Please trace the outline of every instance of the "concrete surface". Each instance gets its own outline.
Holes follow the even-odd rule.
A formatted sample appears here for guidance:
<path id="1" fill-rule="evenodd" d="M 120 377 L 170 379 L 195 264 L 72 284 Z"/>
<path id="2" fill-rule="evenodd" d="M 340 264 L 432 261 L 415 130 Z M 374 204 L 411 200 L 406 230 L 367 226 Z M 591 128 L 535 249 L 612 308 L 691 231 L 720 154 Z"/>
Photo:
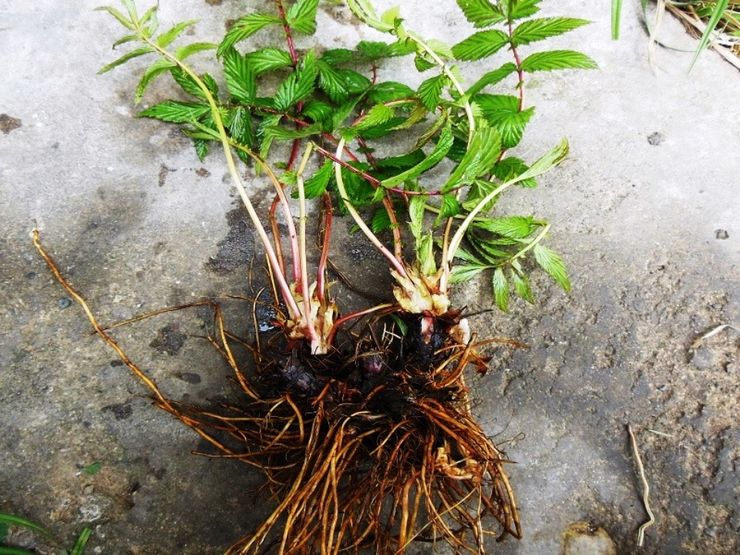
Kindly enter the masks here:
<path id="1" fill-rule="evenodd" d="M 530 344 L 529 351 L 497 353 L 489 375 L 473 381 L 477 415 L 516 462 L 510 470 L 522 510 L 525 539 L 496 546 L 498 554 L 557 554 L 569 523 L 585 520 L 608 531 L 621 553 L 634 553 L 637 528 L 645 519 L 624 424 L 636 427 L 658 523 L 647 531 L 645 553 L 737 554 L 740 523 L 737 507 L 737 332 L 728 328 L 690 351 L 693 340 L 720 324 L 738 323 L 738 155 L 740 151 L 740 74 L 709 52 L 688 76 L 689 54 L 659 48 L 654 71 L 646 60 L 647 43 L 632 3 L 626 1 L 622 40 L 609 41 L 607 5 L 581 0 L 544 3 L 548 11 L 589 18 L 595 23 L 550 45 L 583 49 L 600 63 L 601 71 L 536 76 L 528 83 L 527 101 L 538 107 L 519 152 L 531 159 L 565 135 L 571 140 L 572 156 L 534 191 L 513 195 L 509 205 L 553 221 L 552 243 L 564 254 L 573 276 L 574 292 L 568 296 L 537 278 L 538 304 L 477 318 L 480 333 L 513 336 Z M 0 511 L 17 513 L 48 525 L 69 543 L 84 524 L 94 527 L 91 553 L 218 553 L 255 524 L 270 506 L 257 489 L 260 478 L 237 464 L 188 455 L 200 445 L 195 435 L 153 407 L 143 390 L 90 331 L 81 311 L 71 304 L 32 249 L 28 233 L 36 221 L 62 268 L 105 321 L 222 292 L 246 293 L 252 237 L 233 210 L 234 194 L 222 181 L 225 170 L 218 154 L 199 164 L 188 142 L 166 125 L 132 119 L 133 66 L 99 78 L 94 72 L 113 57 L 109 45 L 119 32 L 113 21 L 91 10 L 99 0 L 73 2 L 0 0 L 0 66 L 5 74 L 0 91 L 0 277 L 3 302 L 0 306 Z M 117 334 L 135 360 L 157 377 L 171 396 L 199 401 L 230 394 L 227 369 L 198 335 L 208 315 L 194 311 L 142 323 Z M 243 1 L 161 0 L 161 21 L 197 17 L 196 38 L 217 39 L 225 20 L 242 14 Z M 403 2 L 410 28 L 452 42 L 469 30 L 451 2 Z M 321 8 L 322 45 L 352 45 L 359 33 L 344 9 Z M 359 239 L 351 237 L 336 252 L 337 263 L 365 273 L 379 266 Z M 459 290 L 459 300 L 475 310 L 487 307 L 487 285 L 482 279 Z M 675 42 L 688 42 L 678 24 L 668 19 L 664 31 Z M 153 87 L 150 101 L 163 97 L 169 87 L 163 82 Z M 237 326 L 247 326 L 243 308 L 231 307 Z M 93 476 L 81 469 L 96 461 L 103 465 Z M 465 66 L 470 78 L 481 68 Z"/>

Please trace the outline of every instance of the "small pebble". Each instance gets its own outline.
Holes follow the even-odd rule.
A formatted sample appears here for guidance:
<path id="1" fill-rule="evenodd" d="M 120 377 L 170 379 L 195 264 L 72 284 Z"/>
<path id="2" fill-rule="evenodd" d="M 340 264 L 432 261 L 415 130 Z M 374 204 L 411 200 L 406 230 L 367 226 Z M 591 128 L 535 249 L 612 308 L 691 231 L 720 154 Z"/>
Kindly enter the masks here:
<path id="1" fill-rule="evenodd" d="M 665 138 L 663 134 L 659 132 L 656 131 L 648 136 L 647 140 L 650 145 L 655 146 L 659 145 L 663 142 Z"/>
<path id="2" fill-rule="evenodd" d="M 58 305 L 60 308 L 65 309 L 71 306 L 72 304 L 72 300 L 66 297 L 62 298 L 58 300 Z"/>

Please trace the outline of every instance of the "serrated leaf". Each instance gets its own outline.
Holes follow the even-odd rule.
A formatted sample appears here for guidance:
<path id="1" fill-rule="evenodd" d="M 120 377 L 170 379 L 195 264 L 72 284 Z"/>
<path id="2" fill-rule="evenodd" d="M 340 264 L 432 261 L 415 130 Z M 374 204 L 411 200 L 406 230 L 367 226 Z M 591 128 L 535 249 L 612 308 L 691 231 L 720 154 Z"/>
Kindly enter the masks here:
<path id="1" fill-rule="evenodd" d="M 490 181 L 480 180 L 475 180 L 475 181 L 468 190 L 466 199 L 462 204 L 465 210 L 472 210 L 490 193 L 498 186 L 496 184 Z M 492 209 L 498 198 L 493 198 L 481 209 L 482 213 L 486 213 Z"/>
<path id="2" fill-rule="evenodd" d="M 132 59 L 154 52 L 152 48 L 147 46 L 135 49 L 123 55 L 112 62 L 102 67 L 98 72 L 98 74 L 103 74 L 123 64 Z"/>
<path id="3" fill-rule="evenodd" d="M 434 111 L 441 99 L 441 94 L 447 79 L 443 73 L 439 75 L 428 79 L 421 83 L 417 92 L 417 95 L 426 108 L 430 111 Z"/>
<path id="4" fill-rule="evenodd" d="M 281 111 L 287 111 L 298 102 L 304 99 L 313 92 L 318 71 L 315 55 L 309 50 L 302 59 L 297 69 L 278 87 L 273 100 L 275 108 Z"/>
<path id="5" fill-rule="evenodd" d="M 521 69 L 526 72 L 543 71 L 548 71 L 564 69 L 594 69 L 598 67 L 595 61 L 586 55 L 576 51 L 568 50 L 553 50 L 551 51 L 540 52 L 529 55 L 521 64 Z"/>
<path id="6" fill-rule="evenodd" d="M 318 60 L 319 82 L 319 88 L 325 92 L 333 102 L 340 104 L 344 102 L 350 94 L 345 84 L 345 80 L 343 76 L 339 71 L 323 60 Z"/>
<path id="7" fill-rule="evenodd" d="M 220 57 L 230 48 L 239 42 L 249 37 L 258 31 L 268 26 L 280 24 L 281 22 L 280 18 L 269 14 L 254 13 L 243 17 L 237 20 L 231 27 L 218 47 L 217 54 Z"/>
<path id="8" fill-rule="evenodd" d="M 203 162 L 208 153 L 209 149 L 209 141 L 204 139 L 193 139 L 193 144 L 197 155 L 200 161 Z"/>
<path id="9" fill-rule="evenodd" d="M 446 194 L 442 196 L 442 200 L 437 217 L 435 219 L 435 226 L 437 226 L 443 219 L 453 217 L 461 213 L 462 207 L 454 194 Z"/>
<path id="10" fill-rule="evenodd" d="M 509 291 L 508 281 L 504 273 L 502 268 L 496 268 L 493 274 L 492 283 L 493 292 L 496 305 L 504 312 L 508 311 Z"/>
<path id="11" fill-rule="evenodd" d="M 365 113 L 360 120 L 354 127 L 360 130 L 364 130 L 382 125 L 395 117 L 395 113 L 393 109 L 383 104 L 376 104 Z"/>
<path id="12" fill-rule="evenodd" d="M 356 206 L 363 206 L 371 203 L 375 192 L 374 187 L 363 178 L 357 174 L 344 167 L 341 170 L 344 183 L 348 198 L 351 203 Z M 350 165 L 364 172 L 368 171 L 370 167 L 368 164 L 352 161 Z"/>
<path id="13" fill-rule="evenodd" d="M 282 118 L 283 117 L 279 114 L 278 114 L 264 116 L 258 128 L 257 134 L 260 141 L 260 157 L 264 159 L 268 158 L 269 151 L 273 141 L 273 136 L 266 132 L 268 128 L 277 126 Z"/>
<path id="14" fill-rule="evenodd" d="M 393 43 L 388 43 L 372 41 L 362 41 L 357 44 L 356 49 L 362 57 L 363 61 L 368 62 L 376 61 L 385 58 L 403 56 L 410 54 L 416 51 L 414 44 L 410 41 L 408 42 L 399 40 Z"/>
<path id="15" fill-rule="evenodd" d="M 500 9 L 487 0 L 457 0 L 457 3 L 463 12 L 468 21 L 478 28 L 491 26 L 505 20 L 504 16 Z"/>
<path id="16" fill-rule="evenodd" d="M 292 62 L 289 52 L 275 48 L 264 48 L 245 55 L 255 75 L 260 75 L 264 73 L 291 66 Z"/>
<path id="17" fill-rule="evenodd" d="M 290 140 L 309 137 L 317 134 L 321 132 L 321 128 L 320 124 L 312 124 L 312 125 L 296 128 L 288 128 L 277 126 L 267 127 L 265 130 L 265 136 L 270 135 L 273 139 L 282 140 Z"/>
<path id="18" fill-rule="evenodd" d="M 198 22 L 196 20 L 189 20 L 177 24 L 164 33 L 158 36 L 155 43 L 161 48 L 165 48 L 171 44 L 183 31 Z"/>
<path id="19" fill-rule="evenodd" d="M 380 20 L 385 23 L 394 27 L 397 20 L 401 19 L 400 14 L 400 6 L 393 6 L 385 11 L 381 16 Z"/>
<path id="20" fill-rule="evenodd" d="M 145 70 L 135 90 L 135 103 L 138 104 L 141 100 L 146 90 L 156 77 L 176 66 L 175 64 L 165 59 L 160 59 L 156 61 Z"/>
<path id="21" fill-rule="evenodd" d="M 510 280 L 514 287 L 514 290 L 518 296 L 527 302 L 533 304 L 534 302 L 534 296 L 531 289 L 528 278 L 524 275 L 519 273 L 512 268 L 510 271 Z"/>
<path id="22" fill-rule="evenodd" d="M 512 40 L 515 46 L 519 46 L 528 44 L 565 33 L 578 28 L 589 23 L 589 20 L 561 17 L 548 17 L 533 19 L 524 22 L 515 29 L 512 36 Z"/>
<path id="23" fill-rule="evenodd" d="M 150 107 L 137 114 L 141 117 L 151 118 L 174 123 L 187 123 L 196 120 L 210 112 L 210 107 L 206 105 L 190 103 L 168 100 Z"/>
<path id="24" fill-rule="evenodd" d="M 367 96 L 367 100 L 372 103 L 383 103 L 401 99 L 409 98 L 414 96 L 415 91 L 405 84 L 391 81 L 385 81 L 372 86 L 368 92 Z"/>
<path id="25" fill-rule="evenodd" d="M 320 60 L 331 66 L 334 66 L 357 61 L 358 57 L 358 52 L 345 48 L 337 48 L 335 49 L 329 49 L 324 52 L 321 57 Z"/>
<path id="26" fill-rule="evenodd" d="M 113 7 L 109 6 L 101 6 L 96 8 L 95 7 L 95 11 L 105 11 L 114 17 L 119 23 L 125 27 L 130 30 L 135 30 L 135 26 L 132 21 L 125 17 L 120 11 Z"/>
<path id="27" fill-rule="evenodd" d="M 371 220 L 371 227 L 372 231 L 376 234 L 391 228 L 392 227 L 390 216 L 385 208 L 381 208 L 376 210 Z"/>
<path id="28" fill-rule="evenodd" d="M 372 82 L 368 78 L 353 70 L 349 69 L 339 69 L 338 72 L 342 77 L 345 86 L 350 95 L 356 95 L 365 93 L 372 85 Z"/>
<path id="29" fill-rule="evenodd" d="M 333 173 L 333 163 L 330 161 L 326 161 L 312 177 L 305 181 L 304 185 L 305 195 L 307 199 L 313 199 L 322 195 L 326 190 Z"/>
<path id="30" fill-rule="evenodd" d="M 316 30 L 316 13 L 318 4 L 318 0 L 298 0 L 288 10 L 286 16 L 287 23 L 291 28 L 306 34 L 313 34 Z"/>
<path id="31" fill-rule="evenodd" d="M 471 279 L 481 272 L 489 268 L 490 267 L 487 265 L 467 264 L 465 265 L 457 265 L 452 268 L 449 279 L 449 283 L 454 284 L 465 282 Z"/>
<path id="32" fill-rule="evenodd" d="M 252 102 L 256 93 L 256 77 L 247 59 L 234 48 L 230 48 L 223 53 L 223 60 L 224 74 L 228 90 L 232 97 L 241 102 L 248 104 Z"/>
<path id="33" fill-rule="evenodd" d="M 381 182 L 383 187 L 394 187 L 403 183 L 404 181 L 414 179 L 438 164 L 445 156 L 451 147 L 453 142 L 453 136 L 449 126 L 445 126 L 442 130 L 439 138 L 435 147 L 428 157 L 415 166 L 393 177 L 386 179 Z"/>
<path id="34" fill-rule="evenodd" d="M 529 166 L 524 163 L 521 159 L 514 157 L 507 157 L 500 161 L 493 167 L 493 174 L 504 183 L 528 170 Z M 537 186 L 537 182 L 534 178 L 530 178 L 517 183 L 521 186 L 529 188 L 533 188 Z"/>
<path id="35" fill-rule="evenodd" d="M 561 162 L 566 158 L 569 151 L 569 146 L 567 140 L 563 139 L 561 142 L 533 163 L 528 169 L 517 176 L 509 180 L 510 183 L 521 183 L 528 179 L 536 177 L 544 173 Z"/>
<path id="36" fill-rule="evenodd" d="M 232 138 L 238 143 L 252 147 L 254 143 L 254 133 L 252 117 L 249 111 L 243 107 L 239 106 L 230 110 L 229 132 Z"/>
<path id="37" fill-rule="evenodd" d="M 303 109 L 302 114 L 310 120 L 314 122 L 324 122 L 329 121 L 334 111 L 335 108 L 326 103 L 321 101 L 314 100 L 306 103 Z"/>
<path id="38" fill-rule="evenodd" d="M 511 21 L 528 17 L 537 13 L 540 9 L 538 5 L 541 0 L 511 0 L 508 2 L 502 2 L 502 8 L 506 13 L 507 18 Z"/>
<path id="39" fill-rule="evenodd" d="M 413 195 L 409 202 L 409 229 L 416 240 L 419 241 L 422 235 L 424 227 L 424 217 L 426 210 L 426 198 L 421 195 Z"/>
<path id="40" fill-rule="evenodd" d="M 113 43 L 112 48 L 115 49 L 119 46 L 126 43 L 138 40 L 139 36 L 136 34 L 130 34 L 122 37 L 117 40 Z"/>
<path id="41" fill-rule="evenodd" d="M 414 63 L 417 70 L 422 73 L 434 67 L 436 67 L 436 63 L 430 59 L 425 53 L 417 53 L 414 59 Z"/>
<path id="42" fill-rule="evenodd" d="M 466 39 L 452 47 L 452 51 L 455 57 L 459 60 L 478 60 L 492 55 L 509 43 L 509 38 L 507 34 L 499 30 L 488 30 L 475 33 Z"/>
<path id="43" fill-rule="evenodd" d="M 528 216 L 507 216 L 509 217 L 494 218 L 485 220 L 481 220 L 474 222 L 474 227 L 493 233 L 514 239 L 523 239 L 529 236 L 534 230 L 536 226 L 532 217 Z"/>
<path id="44" fill-rule="evenodd" d="M 425 157 L 423 151 L 419 150 L 414 150 L 412 152 L 394 157 L 382 158 L 376 160 L 376 168 L 381 169 L 407 169 L 421 162 Z"/>
<path id="45" fill-rule="evenodd" d="M 513 62 L 508 62 L 495 70 L 486 73 L 474 84 L 465 92 L 468 97 L 475 95 L 487 86 L 493 85 L 501 81 L 516 71 L 516 66 Z"/>
<path id="46" fill-rule="evenodd" d="M 198 85 L 191 76 L 186 73 L 179 67 L 172 67 L 170 71 L 174 79 L 186 93 L 201 99 L 205 100 L 206 96 Z M 207 88 L 214 97 L 218 97 L 218 86 L 214 78 L 207 73 L 200 76 L 201 79 Z"/>
<path id="47" fill-rule="evenodd" d="M 484 262 L 472 254 L 459 247 L 454 256 L 454 257 L 475 265 L 481 265 L 485 266 Z"/>
<path id="48" fill-rule="evenodd" d="M 443 193 L 453 188 L 470 184 L 477 178 L 488 173 L 496 161 L 501 151 L 502 141 L 499 131 L 489 127 L 479 127 L 475 131 L 463 157 L 442 188 Z"/>
<path id="49" fill-rule="evenodd" d="M 396 116 L 378 125 L 358 130 L 357 135 L 364 139 L 377 139 L 386 136 L 400 128 L 405 124 L 406 120 L 404 117 Z"/>
<path id="50" fill-rule="evenodd" d="M 503 95 L 477 94 L 472 100 L 480 109 L 481 114 L 486 121 L 500 132 L 503 148 L 508 149 L 514 147 L 520 142 L 526 125 L 534 113 L 534 106 L 520 111 L 519 107 L 519 99 L 513 96 Z"/>
<path id="51" fill-rule="evenodd" d="M 563 261 L 558 254 L 538 243 L 533 249 L 535 259 L 539 266 L 554 279 L 555 282 L 559 285 L 567 292 L 571 290 L 571 284 Z"/>

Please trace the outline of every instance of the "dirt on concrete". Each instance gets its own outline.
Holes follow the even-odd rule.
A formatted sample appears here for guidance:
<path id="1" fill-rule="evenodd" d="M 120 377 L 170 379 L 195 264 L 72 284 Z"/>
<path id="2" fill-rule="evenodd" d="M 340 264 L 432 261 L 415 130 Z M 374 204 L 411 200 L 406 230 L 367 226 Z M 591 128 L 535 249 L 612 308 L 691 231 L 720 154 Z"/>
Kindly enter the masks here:
<path id="1" fill-rule="evenodd" d="M 595 22 L 551 47 L 583 49 L 600 63 L 600 71 L 537 76 L 527 83 L 527 102 L 538 107 L 518 154 L 530 160 L 567 135 L 573 154 L 534 189 L 515 192 L 501 209 L 536 214 L 552 222 L 551 242 L 568 262 L 575 290 L 567 296 L 539 274 L 533 281 L 537 305 L 514 304 L 510 313 L 490 312 L 473 318 L 480 335 L 513 337 L 530 345 L 525 351 L 495 350 L 488 375 L 470 379 L 476 415 L 514 462 L 509 468 L 522 513 L 525 538 L 491 545 L 491 553 L 531 555 L 557 553 L 567 548 L 564 534 L 575 521 L 610 535 L 619 553 L 636 553 L 636 530 L 647 519 L 626 425 L 635 428 L 657 523 L 646 531 L 644 553 L 731 554 L 740 552 L 737 471 L 738 331 L 732 326 L 696 342 L 719 325 L 738 323 L 737 153 L 740 146 L 739 107 L 726 99 L 740 84 L 738 72 L 708 51 L 688 76 L 691 54 L 659 49 L 654 71 L 646 59 L 646 39 L 637 15 L 626 2 L 621 41 L 609 41 L 609 11 L 601 4 L 570 1 L 543 3 L 553 15 L 579 15 Z M 109 57 L 115 24 L 92 10 L 99 2 L 63 3 L 44 0 L 7 7 L 0 39 L 0 62 L 15 78 L 0 90 L 0 106 L 24 124 L 0 138 L 0 323 L 0 509 L 44 523 L 69 546 L 83 526 L 92 526 L 91 554 L 218 554 L 269 513 L 271 505 L 258 474 L 237 462 L 193 456 L 199 437 L 154 407 L 143 389 L 95 337 L 81 311 L 54 281 L 31 246 L 28 232 L 36 224 L 62 269 L 106 324 L 159 308 L 225 294 L 254 295 L 263 279 L 252 233 L 223 176 L 224 168 L 217 151 L 200 163 L 188 141 L 155 121 L 135 119 L 130 95 L 138 79 L 130 69 L 97 78 L 95 72 Z M 175 399 L 207 404 L 236 395 L 229 368 L 204 339 L 212 320 L 207 308 L 172 313 L 115 331 L 128 353 Z M 388 294 L 388 272 L 356 236 L 341 226 L 331 254 L 337 266 L 360 284 Z M 242 4 L 190 0 L 160 3 L 162 24 L 188 17 L 200 18 L 195 38 L 210 41 L 222 33 L 224 20 L 242 16 Z M 402 5 L 411 29 L 451 42 L 469 31 L 451 2 L 424 3 L 423 18 L 414 17 L 413 1 Z M 357 39 L 357 27 L 331 17 L 334 10 L 319 11 L 322 46 L 352 45 Z M 459 288 L 455 301 L 473 312 L 490 308 L 489 282 L 482 278 Z M 243 337 L 251 334 L 251 303 L 224 301 L 230 327 Z M 334 289 L 342 308 L 363 301 L 339 284 Z M 264 213 L 272 199 L 257 185 L 252 193 Z M 151 100 L 164 98 L 169 89 L 164 80 L 153 85 Z M 678 40 L 684 31 L 668 19 L 663 28 Z M 472 77 L 489 67 L 467 66 L 462 75 Z M 260 312 L 260 324 L 269 327 L 272 314 Z M 20 544 L 45 549 L 28 536 Z M 97 474 L 82 470 L 100 462 Z M 161 167 L 169 169 L 160 187 Z"/>

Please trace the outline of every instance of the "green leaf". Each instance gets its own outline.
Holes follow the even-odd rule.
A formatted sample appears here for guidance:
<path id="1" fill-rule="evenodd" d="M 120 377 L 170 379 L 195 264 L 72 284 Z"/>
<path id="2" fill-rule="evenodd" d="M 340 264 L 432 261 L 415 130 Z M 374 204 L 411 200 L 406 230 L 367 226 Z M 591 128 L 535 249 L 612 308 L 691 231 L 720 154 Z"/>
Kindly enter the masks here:
<path id="1" fill-rule="evenodd" d="M 529 166 L 524 163 L 521 159 L 514 157 L 507 157 L 497 163 L 493 169 L 493 174 L 504 183 L 528 170 Z M 529 188 L 533 188 L 537 186 L 537 182 L 533 177 L 517 183 L 521 186 Z"/>
<path id="2" fill-rule="evenodd" d="M 174 79 L 186 93 L 201 99 L 206 100 L 206 96 L 198 85 L 191 76 L 186 73 L 179 67 L 172 67 L 170 71 Z M 200 78 L 214 97 L 218 97 L 218 86 L 214 78 L 207 73 L 200 76 Z"/>
<path id="3" fill-rule="evenodd" d="M 385 81 L 372 86 L 367 95 L 368 101 L 372 103 L 382 103 L 402 99 L 414 97 L 415 91 L 405 84 L 389 81 Z"/>
<path id="4" fill-rule="evenodd" d="M 457 4 L 462 10 L 468 21 L 478 28 L 491 26 L 506 19 L 500 9 L 487 0 L 457 0 Z"/>
<path id="5" fill-rule="evenodd" d="M 495 70 L 486 73 L 474 84 L 466 91 L 466 96 L 473 96 L 479 92 L 487 86 L 493 85 L 501 81 L 516 71 L 516 65 L 511 62 L 507 62 L 499 68 Z"/>
<path id="6" fill-rule="evenodd" d="M 141 100 L 147 88 L 154 80 L 158 76 L 174 67 L 176 67 L 175 64 L 165 59 L 159 59 L 147 68 L 143 74 L 135 90 L 135 103 L 138 104 Z"/>
<path id="7" fill-rule="evenodd" d="M 502 5 L 507 17 L 511 21 L 531 16 L 538 12 L 540 8 L 538 6 L 541 0 L 508 0 L 508 2 L 503 2 Z"/>
<path id="8" fill-rule="evenodd" d="M 440 206 L 440 210 L 435 220 L 435 227 L 444 219 L 452 217 L 461 213 L 462 207 L 454 194 L 446 194 L 442 196 L 442 202 Z"/>
<path id="9" fill-rule="evenodd" d="M 316 13 L 318 4 L 318 0 L 297 0 L 289 9 L 286 15 L 286 19 L 289 26 L 293 29 L 306 34 L 313 34 L 316 30 Z"/>
<path id="10" fill-rule="evenodd" d="M 371 203 L 375 192 L 374 187 L 363 178 L 348 169 L 343 167 L 341 171 L 349 201 L 356 206 L 363 206 Z M 368 171 L 370 168 L 369 164 L 351 161 L 350 165 L 364 172 Z"/>
<path id="11" fill-rule="evenodd" d="M 322 101 L 313 100 L 306 103 L 303 109 L 302 114 L 310 120 L 314 122 L 325 122 L 329 121 L 331 116 L 334 112 L 334 107 Z"/>
<path id="12" fill-rule="evenodd" d="M 289 52 L 275 48 L 265 48 L 249 53 L 245 56 L 255 75 L 260 75 L 264 73 L 291 66 L 292 62 Z"/>
<path id="13" fill-rule="evenodd" d="M 459 60 L 478 60 L 492 55 L 509 43 L 509 38 L 507 34 L 499 30 L 489 30 L 476 33 L 452 47 L 452 51 L 455 57 Z"/>
<path id="14" fill-rule="evenodd" d="M 273 141 L 274 136 L 267 132 L 267 129 L 277 126 L 282 118 L 282 115 L 278 114 L 268 115 L 263 118 L 258 128 L 257 134 L 261 141 L 260 148 L 260 156 L 264 159 L 268 158 L 269 151 Z"/>
<path id="15" fill-rule="evenodd" d="M 192 121 L 197 120 L 203 116 L 210 113 L 210 107 L 206 105 L 174 101 L 168 100 L 150 107 L 137 114 L 141 117 L 151 118 L 174 123 L 188 123 Z"/>
<path id="16" fill-rule="evenodd" d="M 358 129 L 363 130 L 382 125 L 395 117 L 394 110 L 384 104 L 377 104 L 369 109 L 354 127 Z"/>
<path id="17" fill-rule="evenodd" d="M 356 49 L 362 57 L 362 61 L 369 62 L 376 61 L 385 58 L 403 56 L 415 52 L 416 48 L 412 42 L 399 41 L 392 43 L 388 43 L 372 41 L 362 41 L 357 44 Z"/>
<path id="18" fill-rule="evenodd" d="M 504 312 L 508 311 L 509 291 L 508 282 L 502 268 L 496 268 L 493 274 L 492 283 L 494 297 L 496 305 Z"/>
<path id="19" fill-rule="evenodd" d="M 115 8 L 110 6 L 102 6 L 95 8 L 95 11 L 106 11 L 116 19 L 117 19 L 119 23 L 125 27 L 130 30 L 135 30 L 135 26 L 132 21 L 127 18 L 119 11 Z"/>
<path id="20" fill-rule="evenodd" d="M 98 72 L 98 74 L 103 74 L 121 65 L 134 58 L 138 57 L 154 52 L 154 48 L 148 47 L 144 47 L 138 48 L 127 53 L 110 63 L 101 68 Z"/>
<path id="21" fill-rule="evenodd" d="M 333 173 L 333 163 L 330 161 L 326 161 L 312 177 L 305 181 L 304 185 L 305 195 L 307 199 L 313 199 L 320 196 L 325 192 Z"/>
<path id="22" fill-rule="evenodd" d="M 481 114 L 486 121 L 500 132 L 503 147 L 507 149 L 515 146 L 520 142 L 526 125 L 533 115 L 534 107 L 519 111 L 519 100 L 516 96 L 500 95 L 478 94 L 471 100 L 480 107 Z"/>
<path id="23" fill-rule="evenodd" d="M 443 88 L 447 80 L 446 76 L 443 74 L 433 77 L 422 82 L 418 90 L 417 95 L 426 108 L 430 111 L 434 111 L 440 101 Z"/>
<path id="24" fill-rule="evenodd" d="M 479 259 L 470 253 L 459 247 L 454 257 L 475 265 L 481 265 L 485 266 L 484 262 Z"/>
<path id="25" fill-rule="evenodd" d="M 414 59 L 414 63 L 417 70 L 422 73 L 434 67 L 436 67 L 436 63 L 428 57 L 427 53 L 417 53 Z"/>
<path id="26" fill-rule="evenodd" d="M 475 131 L 471 141 L 463 157 L 442 188 L 443 193 L 453 188 L 470 184 L 477 178 L 489 172 L 496 161 L 501 151 L 501 135 L 496 129 L 488 127 L 479 127 Z"/>
<path id="27" fill-rule="evenodd" d="M 539 266 L 554 279 L 556 283 L 562 287 L 567 292 L 571 291 L 571 286 L 563 260 L 553 251 L 537 243 L 533 249 L 535 259 Z"/>
<path id="28" fill-rule="evenodd" d="M 196 20 L 189 20 L 177 24 L 167 31 L 158 36 L 155 43 L 161 48 L 165 48 L 171 44 L 183 31 L 198 22 Z"/>
<path id="29" fill-rule="evenodd" d="M 443 128 L 437 143 L 435 147 L 428 157 L 415 166 L 397 175 L 382 181 L 381 183 L 383 187 L 395 187 L 403 183 L 404 181 L 414 179 L 438 164 L 445 156 L 451 147 L 453 142 L 453 136 L 449 125 Z"/>
<path id="30" fill-rule="evenodd" d="M 426 200 L 425 196 L 419 195 L 413 195 L 409 202 L 409 229 L 416 240 L 419 241 L 423 233 L 424 227 L 424 217 L 426 210 Z"/>
<path id="31" fill-rule="evenodd" d="M 418 149 L 406 154 L 393 157 L 376 159 L 376 167 L 379 169 L 407 169 L 419 163 L 424 160 L 425 156 L 422 150 Z"/>
<path id="32" fill-rule="evenodd" d="M 315 55 L 312 51 L 308 51 L 302 59 L 297 69 L 278 87 L 273 100 L 275 108 L 281 111 L 287 111 L 298 102 L 306 98 L 313 92 L 318 71 Z"/>
<path id="33" fill-rule="evenodd" d="M 204 42 L 197 42 L 178 48 L 175 52 L 175 56 L 178 60 L 182 61 L 191 56 L 197 53 L 205 51 L 210 50 L 216 49 L 218 45 L 212 43 Z"/>
<path id="34" fill-rule="evenodd" d="M 463 203 L 463 207 L 468 211 L 472 210 L 490 193 L 496 188 L 497 184 L 486 180 L 475 180 L 467 192 L 466 199 Z M 481 211 L 485 213 L 491 210 L 498 199 L 494 198 L 484 206 Z"/>
<path id="35" fill-rule="evenodd" d="M 714 31 L 728 6 L 730 0 L 718 0 L 715 4 L 711 15 L 696 50 L 690 66 L 689 71 L 693 68 L 703 50 L 708 46 L 713 31 Z"/>
<path id="36" fill-rule="evenodd" d="M 199 139 L 195 138 L 197 139 L 193 139 L 193 145 L 195 149 L 196 154 L 201 162 L 203 162 L 208 153 L 209 147 L 209 140 Z"/>
<path id="37" fill-rule="evenodd" d="M 468 281 L 484 270 L 488 269 L 490 266 L 486 265 L 470 264 L 465 265 L 457 265 L 452 268 L 450 275 L 449 282 L 452 284 L 460 283 Z"/>
<path id="38" fill-rule="evenodd" d="M 84 528 L 78 537 L 71 551 L 70 550 L 70 555 L 83 555 L 85 551 L 86 546 L 93 531 L 89 528 Z"/>
<path id="39" fill-rule="evenodd" d="M 532 217 L 528 216 L 510 216 L 506 217 L 497 218 L 474 222 L 474 227 L 496 234 L 515 239 L 523 239 L 529 236 L 534 230 L 536 226 Z"/>
<path id="40" fill-rule="evenodd" d="M 318 60 L 319 82 L 319 88 L 325 92 L 333 102 L 340 104 L 344 102 L 350 94 L 345 84 L 345 79 L 341 72 L 322 60 Z"/>
<path id="41" fill-rule="evenodd" d="M 223 61 L 224 73 L 227 87 L 232 97 L 240 102 L 248 104 L 253 101 L 256 93 L 256 77 L 247 59 L 234 48 L 230 48 L 223 53 Z"/>
<path id="42" fill-rule="evenodd" d="M 95 475 L 101 470 L 102 466 L 102 462 L 94 462 L 82 468 L 81 471 L 82 473 L 90 475 Z"/>
<path id="43" fill-rule="evenodd" d="M 9 525 L 5 523 L 0 523 L 0 545 L 2 545 L 5 541 L 7 537 L 9 529 Z"/>
<path id="44" fill-rule="evenodd" d="M 622 0 L 612 0 L 611 5 L 611 29 L 612 33 L 611 38 L 618 41 L 620 33 L 620 25 L 622 5 Z"/>
<path id="45" fill-rule="evenodd" d="M 356 95 L 365 93 L 372 86 L 372 82 L 366 77 L 351 69 L 339 69 L 338 71 L 344 81 L 345 86 L 350 95 Z"/>
<path id="46" fill-rule="evenodd" d="M 521 183 L 528 179 L 536 177 L 544 173 L 561 162 L 566 158 L 569 151 L 569 146 L 567 140 L 563 139 L 561 142 L 532 164 L 528 169 L 517 176 L 510 179 L 509 183 Z"/>
<path id="47" fill-rule="evenodd" d="M 525 45 L 530 43 L 566 33 L 589 23 L 589 20 L 561 17 L 548 17 L 544 18 L 532 19 L 524 22 L 515 29 L 512 38 L 514 45 L 517 46 Z"/>
<path id="48" fill-rule="evenodd" d="M 547 71 L 563 69 L 594 69 L 598 67 L 596 63 L 586 55 L 576 51 L 568 50 L 553 50 L 551 51 L 540 52 L 529 55 L 521 64 L 521 69 L 526 72 L 543 71 Z"/>
<path id="49" fill-rule="evenodd" d="M 218 48 L 217 55 L 220 57 L 229 49 L 237 43 L 249 37 L 258 31 L 268 26 L 280 24 L 281 22 L 280 18 L 269 14 L 254 13 L 243 17 L 236 21 L 227 33 Z"/>
<path id="50" fill-rule="evenodd" d="M 232 138 L 240 144 L 253 147 L 255 141 L 252 117 L 249 111 L 240 106 L 230 110 L 229 132 Z"/>
<path id="51" fill-rule="evenodd" d="M 518 296 L 530 304 L 534 304 L 534 297 L 527 277 L 513 269 L 510 269 L 510 280 L 514 286 L 514 290 Z"/>
<path id="52" fill-rule="evenodd" d="M 398 315 L 394 314 L 390 314 L 391 318 L 393 319 L 399 330 L 401 336 L 405 337 L 407 334 L 409 329 L 408 324 L 401 319 Z"/>
<path id="53" fill-rule="evenodd" d="M 391 228 L 392 227 L 390 216 L 385 208 L 380 208 L 376 210 L 371 220 L 371 227 L 372 231 L 376 234 Z"/>

